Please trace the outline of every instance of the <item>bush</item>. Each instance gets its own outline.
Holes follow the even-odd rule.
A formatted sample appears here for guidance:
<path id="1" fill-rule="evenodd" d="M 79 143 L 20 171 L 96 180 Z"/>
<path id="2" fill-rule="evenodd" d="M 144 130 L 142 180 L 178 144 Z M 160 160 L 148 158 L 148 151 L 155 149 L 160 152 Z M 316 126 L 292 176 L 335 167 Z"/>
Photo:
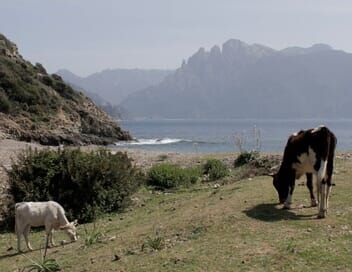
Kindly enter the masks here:
<path id="1" fill-rule="evenodd" d="M 149 170 L 148 175 L 147 183 L 160 189 L 169 189 L 178 187 L 183 186 L 188 186 L 192 184 L 195 184 L 200 176 L 200 172 L 198 168 L 182 168 L 178 166 L 169 164 L 160 164 L 154 166 Z"/>
<path id="2" fill-rule="evenodd" d="M 212 181 L 220 179 L 226 177 L 229 173 L 229 171 L 227 167 L 222 161 L 215 159 L 210 159 L 204 164 L 203 169 L 203 174 L 208 175 L 210 180 Z"/>
<path id="3" fill-rule="evenodd" d="M 235 158 L 234 166 L 237 167 L 244 165 L 256 160 L 259 156 L 259 152 L 255 151 L 249 151 L 251 152 L 246 151 L 242 151 L 236 159 Z"/>
<path id="4" fill-rule="evenodd" d="M 61 204 L 70 218 L 76 218 L 83 222 L 88 222 L 92 221 L 101 214 L 120 210 L 124 208 L 128 205 L 130 200 L 129 196 L 136 190 L 143 180 L 143 176 L 139 170 L 132 165 L 131 160 L 125 153 L 118 152 L 113 154 L 106 150 L 93 151 L 89 153 L 83 152 L 78 149 L 67 149 L 55 151 L 50 149 L 40 151 L 36 150 L 28 149 L 20 155 L 16 163 L 13 163 L 12 168 L 9 173 L 10 183 L 10 191 L 15 202 L 26 201 L 41 201 L 54 200 Z"/>
<path id="5" fill-rule="evenodd" d="M 10 101 L 8 99 L 7 95 L 1 92 L 1 89 L 0 91 L 0 112 L 7 113 L 10 111 L 11 105 Z"/>

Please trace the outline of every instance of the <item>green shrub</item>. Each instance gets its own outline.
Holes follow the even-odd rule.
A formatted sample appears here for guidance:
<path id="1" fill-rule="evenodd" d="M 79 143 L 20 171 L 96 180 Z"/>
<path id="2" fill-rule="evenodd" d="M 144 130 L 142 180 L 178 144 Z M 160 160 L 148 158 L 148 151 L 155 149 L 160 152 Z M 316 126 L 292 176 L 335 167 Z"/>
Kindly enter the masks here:
<path id="1" fill-rule="evenodd" d="M 247 164 L 255 160 L 259 157 L 259 152 L 255 151 L 249 151 L 251 152 L 246 151 L 242 151 L 236 159 L 235 158 L 234 166 L 237 167 Z"/>
<path id="2" fill-rule="evenodd" d="M 220 179 L 226 177 L 229 173 L 229 171 L 226 165 L 221 161 L 217 159 L 210 159 L 204 164 L 203 169 L 203 174 L 208 175 L 210 180 L 212 181 Z"/>
<path id="3" fill-rule="evenodd" d="M 36 69 L 41 73 L 45 75 L 47 74 L 46 70 L 42 64 L 40 63 L 36 63 L 35 65 L 35 69 Z"/>
<path id="4" fill-rule="evenodd" d="M 53 81 L 50 76 L 46 75 L 45 75 L 43 76 L 42 76 L 41 80 L 45 85 L 49 86 L 53 86 Z"/>
<path id="5" fill-rule="evenodd" d="M 125 153 L 118 152 L 112 155 L 109 151 L 103 149 L 89 153 L 83 152 L 78 149 L 51 150 L 47 149 L 41 151 L 29 149 L 19 155 L 17 162 L 13 163 L 12 168 L 9 172 L 10 184 L 10 191 L 15 202 L 26 201 L 40 201 L 55 200 L 63 206 L 67 213 L 68 217 L 78 219 L 82 222 L 88 222 L 92 221 L 101 214 L 120 210 L 124 208 L 128 205 L 130 200 L 129 196 L 136 190 L 143 180 L 143 176 L 139 170 L 132 165 L 131 160 Z"/>
<path id="6" fill-rule="evenodd" d="M 8 113 L 10 111 L 11 105 L 10 101 L 8 99 L 7 95 L 1 92 L 0 93 L 0 112 Z"/>
<path id="7" fill-rule="evenodd" d="M 178 187 L 183 186 L 188 186 L 197 182 L 198 178 L 200 177 L 200 173 L 199 169 L 195 168 L 182 168 L 178 166 L 170 164 L 161 164 L 153 166 L 148 172 L 148 176 L 147 183 L 160 189 L 169 189 Z"/>

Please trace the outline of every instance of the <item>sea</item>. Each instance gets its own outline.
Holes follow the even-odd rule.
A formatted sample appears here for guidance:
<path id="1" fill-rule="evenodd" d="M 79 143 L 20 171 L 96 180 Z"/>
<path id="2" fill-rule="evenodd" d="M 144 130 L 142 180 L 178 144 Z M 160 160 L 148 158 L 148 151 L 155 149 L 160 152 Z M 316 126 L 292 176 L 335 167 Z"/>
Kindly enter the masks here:
<path id="1" fill-rule="evenodd" d="M 132 135 L 135 140 L 128 142 L 119 142 L 114 145 L 118 148 L 121 147 L 128 148 L 168 152 L 189 153 L 219 153 L 258 150 L 256 151 L 282 153 L 289 136 L 294 133 L 302 129 L 313 128 L 322 125 L 329 127 L 335 134 L 338 140 L 337 150 L 342 151 L 348 151 L 352 150 L 352 119 L 337 119 L 333 120 L 311 119 L 227 119 L 191 120 L 168 119 L 166 120 L 123 120 L 119 122 L 124 130 L 128 130 Z"/>

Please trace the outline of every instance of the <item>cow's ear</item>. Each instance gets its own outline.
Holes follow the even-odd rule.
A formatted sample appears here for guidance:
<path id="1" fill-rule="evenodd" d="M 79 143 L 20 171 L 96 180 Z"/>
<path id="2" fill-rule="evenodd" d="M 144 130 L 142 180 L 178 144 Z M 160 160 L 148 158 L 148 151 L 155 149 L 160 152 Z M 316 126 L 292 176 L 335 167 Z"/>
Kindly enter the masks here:
<path id="1" fill-rule="evenodd" d="M 267 176 L 273 177 L 277 174 L 274 173 L 268 173 Z"/>
<path id="2" fill-rule="evenodd" d="M 64 230 L 70 227 L 69 226 L 67 223 L 67 225 L 61 226 L 59 228 L 60 230 Z"/>
<path id="3" fill-rule="evenodd" d="M 77 226 L 78 224 L 78 220 L 76 219 L 70 224 L 73 224 L 73 226 Z"/>

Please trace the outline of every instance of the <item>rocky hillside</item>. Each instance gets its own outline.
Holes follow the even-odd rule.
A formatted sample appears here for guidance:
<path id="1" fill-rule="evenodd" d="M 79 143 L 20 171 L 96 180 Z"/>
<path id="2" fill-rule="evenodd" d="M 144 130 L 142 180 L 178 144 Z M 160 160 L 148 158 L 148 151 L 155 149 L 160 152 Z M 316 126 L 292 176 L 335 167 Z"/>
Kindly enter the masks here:
<path id="1" fill-rule="evenodd" d="M 352 111 L 350 106 L 352 99 L 351 89 L 352 83 L 352 54 L 332 49 L 329 45 L 317 44 L 308 48 L 292 47 L 281 50 L 275 50 L 265 46 L 257 44 L 251 45 L 238 40 L 229 40 L 220 47 L 214 46 L 209 52 L 202 48 L 192 56 L 178 69 L 157 85 L 131 95 L 121 103 L 131 116 L 148 118 L 350 118 Z"/>
<path id="2" fill-rule="evenodd" d="M 0 135 L 4 137 L 28 141 L 35 141 L 47 145 L 70 144 L 107 144 L 122 140 L 127 140 L 131 138 L 129 134 L 121 129 L 109 116 L 95 105 L 91 100 L 81 93 L 75 91 L 63 81 L 61 77 L 55 74 L 49 75 L 41 64 L 33 65 L 21 57 L 15 44 L 8 40 L 4 35 L 0 34 Z"/>

